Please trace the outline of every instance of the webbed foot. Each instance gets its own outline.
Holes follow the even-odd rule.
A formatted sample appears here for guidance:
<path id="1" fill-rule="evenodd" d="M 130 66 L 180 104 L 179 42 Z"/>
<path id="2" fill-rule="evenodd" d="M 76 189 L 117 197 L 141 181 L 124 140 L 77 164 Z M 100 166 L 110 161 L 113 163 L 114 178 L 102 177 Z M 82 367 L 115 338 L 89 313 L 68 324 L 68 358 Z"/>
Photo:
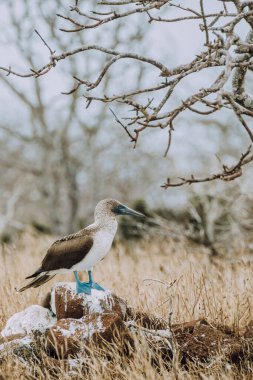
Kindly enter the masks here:
<path id="1" fill-rule="evenodd" d="M 88 272 L 89 276 L 89 282 L 82 282 L 79 280 L 77 272 L 75 270 L 74 274 L 76 279 L 76 290 L 77 294 L 84 293 L 88 295 L 90 295 L 92 290 L 93 289 L 101 291 L 102 291 L 106 290 L 103 288 L 98 284 L 92 281 L 91 271 Z"/>

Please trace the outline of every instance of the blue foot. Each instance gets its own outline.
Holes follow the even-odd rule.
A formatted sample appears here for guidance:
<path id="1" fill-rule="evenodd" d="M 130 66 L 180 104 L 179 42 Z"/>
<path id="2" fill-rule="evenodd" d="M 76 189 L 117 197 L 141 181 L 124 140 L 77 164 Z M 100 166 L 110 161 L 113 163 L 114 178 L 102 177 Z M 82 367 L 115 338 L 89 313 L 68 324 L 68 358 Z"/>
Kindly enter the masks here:
<path id="1" fill-rule="evenodd" d="M 92 289 L 101 290 L 99 291 L 103 291 L 106 290 L 97 283 L 92 283 Z"/>
<path id="2" fill-rule="evenodd" d="M 91 290 L 94 289 L 101 291 L 105 291 L 104 290 L 99 284 L 93 282 L 92 279 L 91 271 L 88 271 L 89 277 L 89 282 L 82 282 L 79 280 L 77 272 L 75 270 L 74 274 L 76 279 L 76 290 L 77 294 L 84 293 L 89 295 L 91 294 Z"/>

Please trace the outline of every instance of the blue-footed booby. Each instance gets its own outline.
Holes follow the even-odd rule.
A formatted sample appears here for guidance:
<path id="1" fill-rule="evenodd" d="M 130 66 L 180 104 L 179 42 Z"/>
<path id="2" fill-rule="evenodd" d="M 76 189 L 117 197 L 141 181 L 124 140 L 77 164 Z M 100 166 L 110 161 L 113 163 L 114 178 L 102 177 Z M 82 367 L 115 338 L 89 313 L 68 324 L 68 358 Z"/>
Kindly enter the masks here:
<path id="1" fill-rule="evenodd" d="M 33 280 L 18 290 L 21 292 L 32 287 L 36 288 L 48 281 L 57 274 L 73 272 L 75 276 L 77 293 L 82 293 L 91 294 L 91 289 L 104 290 L 99 284 L 93 282 L 92 275 L 92 267 L 106 256 L 110 249 L 117 230 L 118 224 L 116 218 L 117 215 L 126 215 L 145 216 L 142 214 L 133 210 L 114 199 L 106 199 L 99 202 L 95 208 L 94 219 L 94 223 L 81 230 L 76 233 L 66 236 L 54 242 L 49 248 L 46 255 L 43 260 L 40 267 L 31 275 L 25 278 Z M 89 276 L 89 282 L 81 282 L 78 277 L 78 271 L 87 271 Z"/>

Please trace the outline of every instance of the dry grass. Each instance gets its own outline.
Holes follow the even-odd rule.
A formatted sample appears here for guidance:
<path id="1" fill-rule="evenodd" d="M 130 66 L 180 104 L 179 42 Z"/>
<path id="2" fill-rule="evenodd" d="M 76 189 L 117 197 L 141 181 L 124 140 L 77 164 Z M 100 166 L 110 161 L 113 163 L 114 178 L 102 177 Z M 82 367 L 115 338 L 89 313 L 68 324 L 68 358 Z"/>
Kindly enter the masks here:
<path id="1" fill-rule="evenodd" d="M 179 243 L 165 241 L 131 243 L 127 247 L 118 243 L 107 258 L 96 267 L 94 274 L 96 280 L 123 298 L 127 299 L 128 303 L 144 311 L 153 313 L 167 319 L 171 316 L 173 323 L 188 321 L 193 319 L 204 318 L 211 322 L 231 325 L 236 328 L 245 326 L 252 317 L 253 299 L 253 264 L 242 259 L 246 252 L 235 252 L 234 257 L 219 259 L 211 263 L 207 256 L 193 252 L 192 248 Z M 30 231 L 23 235 L 17 245 L 2 247 L 0 273 L 1 282 L 0 295 L 1 310 L 0 321 L 0 330 L 4 327 L 6 320 L 14 313 L 22 310 L 32 304 L 41 303 L 45 295 L 54 281 L 73 280 L 73 276 L 59 276 L 39 289 L 29 290 L 21 294 L 16 292 L 14 288 L 20 286 L 24 277 L 36 269 L 45 253 L 46 249 L 53 239 L 49 237 L 41 237 Z M 161 366 L 159 373 L 151 366 L 147 348 L 139 344 L 133 360 L 122 365 L 120 358 L 114 366 L 110 366 L 95 357 L 91 359 L 89 375 L 83 375 L 81 371 L 75 378 L 80 379 L 84 378 L 98 380 L 125 379 L 148 379 L 152 380 L 167 379 L 247 379 L 253 378 L 253 366 L 247 365 L 248 377 L 234 367 L 224 365 L 221 360 L 202 368 L 194 365 L 188 370 L 180 367 L 175 360 L 170 369 Z M 50 379 L 55 377 L 49 371 L 50 367 L 45 364 L 43 368 L 31 368 L 23 369 L 18 363 L 14 364 L 10 359 L 10 363 L 5 363 L 0 370 L 0 379 L 2 374 L 3 379 Z M 73 378 L 61 369 L 63 379 Z M 59 372 L 55 378 L 59 378 Z"/>

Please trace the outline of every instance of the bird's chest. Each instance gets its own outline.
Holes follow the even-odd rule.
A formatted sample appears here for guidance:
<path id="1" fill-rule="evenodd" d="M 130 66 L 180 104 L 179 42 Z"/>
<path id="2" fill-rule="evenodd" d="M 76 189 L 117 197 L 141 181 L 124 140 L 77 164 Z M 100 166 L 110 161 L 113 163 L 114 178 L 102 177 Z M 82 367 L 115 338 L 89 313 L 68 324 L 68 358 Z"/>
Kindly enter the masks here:
<path id="1" fill-rule="evenodd" d="M 92 267 L 106 256 L 110 249 L 116 232 L 112 231 L 108 230 L 110 231 L 100 231 L 95 234 L 92 247 L 90 251 L 83 260 L 79 263 L 75 269 L 76 270 L 88 270 L 92 268 Z"/>
<path id="2" fill-rule="evenodd" d="M 110 231 L 104 231 L 96 234 L 93 245 L 92 249 L 93 253 L 98 259 L 105 256 L 108 252 L 110 250 L 115 233 L 114 234 Z"/>

